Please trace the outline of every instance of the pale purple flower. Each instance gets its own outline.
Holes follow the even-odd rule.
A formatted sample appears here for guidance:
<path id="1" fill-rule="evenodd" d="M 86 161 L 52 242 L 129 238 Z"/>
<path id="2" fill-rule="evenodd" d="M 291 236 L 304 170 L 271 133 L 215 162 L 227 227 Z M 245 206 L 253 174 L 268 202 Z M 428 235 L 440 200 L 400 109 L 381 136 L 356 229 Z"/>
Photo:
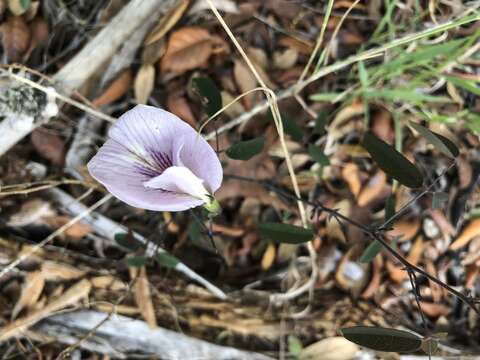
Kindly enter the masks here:
<path id="1" fill-rule="evenodd" d="M 192 127 L 171 113 L 151 106 L 139 105 L 121 116 L 109 132 L 109 138 L 88 164 L 88 169 L 93 178 L 105 186 L 109 192 L 119 199 L 132 206 L 149 210 L 166 211 L 181 211 L 203 205 L 210 211 L 218 205 L 212 195 L 221 185 L 223 174 L 221 165 L 215 151 Z"/>

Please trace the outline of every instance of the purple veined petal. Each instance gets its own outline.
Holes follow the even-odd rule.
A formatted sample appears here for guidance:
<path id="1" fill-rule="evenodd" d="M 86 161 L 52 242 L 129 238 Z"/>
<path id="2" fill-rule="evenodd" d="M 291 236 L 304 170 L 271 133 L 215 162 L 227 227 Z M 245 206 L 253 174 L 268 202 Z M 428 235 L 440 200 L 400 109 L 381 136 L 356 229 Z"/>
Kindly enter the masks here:
<path id="1" fill-rule="evenodd" d="M 122 201 L 134 207 L 158 211 L 182 211 L 202 205 L 205 201 L 197 199 L 192 196 L 168 192 L 156 189 L 146 188 L 143 183 L 159 175 L 137 156 L 124 146 L 111 138 L 101 148 L 88 164 L 88 169 L 91 175 L 98 181 L 106 187 L 109 192 Z"/>
<path id="2" fill-rule="evenodd" d="M 203 184 L 203 180 L 200 179 L 187 168 L 182 166 L 172 166 L 167 169 L 160 175 L 149 180 L 144 183 L 145 187 L 164 190 L 170 192 L 182 194 L 186 194 L 198 199 L 201 199 L 205 202 L 209 202 L 209 193 L 205 188 Z"/>

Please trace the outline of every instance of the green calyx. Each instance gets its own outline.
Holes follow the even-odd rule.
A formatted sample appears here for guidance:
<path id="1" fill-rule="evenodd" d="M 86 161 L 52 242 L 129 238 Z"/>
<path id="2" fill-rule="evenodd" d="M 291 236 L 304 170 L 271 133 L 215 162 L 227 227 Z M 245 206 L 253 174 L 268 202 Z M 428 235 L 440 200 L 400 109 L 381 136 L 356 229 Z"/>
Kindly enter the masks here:
<path id="1" fill-rule="evenodd" d="M 213 217 L 219 215 L 221 212 L 221 207 L 219 203 L 213 196 L 209 196 L 209 201 L 204 204 L 203 206 L 208 212 L 211 217 Z"/>

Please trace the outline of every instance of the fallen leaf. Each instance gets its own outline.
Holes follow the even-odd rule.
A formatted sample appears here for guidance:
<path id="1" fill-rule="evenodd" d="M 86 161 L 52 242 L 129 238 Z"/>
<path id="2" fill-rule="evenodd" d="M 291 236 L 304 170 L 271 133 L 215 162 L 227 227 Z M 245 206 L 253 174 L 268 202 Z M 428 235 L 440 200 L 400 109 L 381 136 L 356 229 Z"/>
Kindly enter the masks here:
<path id="1" fill-rule="evenodd" d="M 65 264 L 58 263 L 53 261 L 43 261 L 41 267 L 41 273 L 44 279 L 48 281 L 69 280 L 77 279 L 83 276 L 86 272 L 75 267 Z"/>
<path id="2" fill-rule="evenodd" d="M 166 106 L 169 111 L 177 116 L 192 126 L 196 128 L 197 122 L 186 97 L 182 96 L 177 92 L 168 95 L 166 102 Z"/>
<path id="3" fill-rule="evenodd" d="M 155 81 L 155 69 L 153 65 L 149 64 L 145 64 L 140 67 L 135 78 L 134 85 L 134 90 L 135 98 L 138 104 L 146 104 L 153 90 Z"/>
<path id="4" fill-rule="evenodd" d="M 75 304 L 89 294 L 92 286 L 88 280 L 84 279 L 72 286 L 60 296 L 54 300 L 50 302 L 45 306 L 26 316 L 18 319 L 0 328 L 0 341 L 4 341 L 9 339 L 22 333 L 37 322 L 64 308 Z"/>
<path id="5" fill-rule="evenodd" d="M 8 62 L 20 62 L 23 56 L 28 49 L 31 37 L 30 29 L 22 17 L 16 16 L 10 16 L 0 27 L 0 32 L 3 48 Z"/>
<path id="6" fill-rule="evenodd" d="M 421 225 L 420 219 L 417 219 L 411 220 L 400 220 L 394 223 L 393 229 L 387 232 L 388 235 L 394 237 L 400 237 L 399 242 L 409 241 L 415 235 L 416 235 Z"/>
<path id="7" fill-rule="evenodd" d="M 50 203 L 40 199 L 32 199 L 22 204 L 19 211 L 13 215 L 11 217 L 8 222 L 8 226 L 25 226 L 31 224 L 35 224 L 44 223 L 43 219 L 46 217 L 55 215 L 56 214 Z"/>
<path id="8" fill-rule="evenodd" d="M 91 279 L 91 284 L 92 282 L 93 287 L 98 288 L 105 289 L 109 289 L 113 291 L 117 291 L 122 290 L 126 288 L 126 284 L 110 275 L 105 275 L 103 276 L 98 276 Z"/>
<path id="9" fill-rule="evenodd" d="M 273 53 L 273 66 L 278 69 L 284 70 L 293 67 L 296 63 L 298 59 L 298 52 L 299 51 L 294 48 L 287 48 L 286 50 L 282 51 L 277 51 Z"/>
<path id="10" fill-rule="evenodd" d="M 432 318 L 435 317 L 443 316 L 447 316 L 451 313 L 451 309 L 450 307 L 443 304 L 420 301 L 420 306 L 423 312 L 428 316 Z"/>
<path id="11" fill-rule="evenodd" d="M 205 67 L 213 51 L 213 39 L 208 31 L 200 27 L 191 26 L 182 28 L 173 32 L 169 39 L 166 52 L 161 61 L 161 68 L 162 72 L 171 72 L 176 75 L 180 75 L 190 70 L 201 67 Z"/>
<path id="12" fill-rule="evenodd" d="M 379 198 L 379 196 L 387 190 L 386 186 L 387 182 L 387 178 L 386 174 L 382 171 L 378 171 L 373 177 L 372 176 L 357 197 L 358 205 L 362 207 L 367 205 L 375 200 Z"/>
<path id="13" fill-rule="evenodd" d="M 65 158 L 65 143 L 62 137 L 44 128 L 41 127 L 34 130 L 31 135 L 31 141 L 37 152 L 43 157 L 48 160 L 54 165 L 59 166 L 63 166 Z"/>
<path id="14" fill-rule="evenodd" d="M 424 244 L 423 239 L 420 235 L 411 248 L 407 257 L 407 261 L 408 261 L 414 265 L 417 265 L 422 256 L 424 249 Z M 396 283 L 400 283 L 406 279 L 408 275 L 403 266 L 393 266 L 389 268 L 389 270 L 391 279 Z"/>
<path id="15" fill-rule="evenodd" d="M 244 93 L 248 91 L 257 87 L 257 81 L 255 77 L 251 71 L 248 67 L 244 62 L 239 60 L 234 60 L 234 77 L 238 87 L 241 93 Z M 251 93 L 243 97 L 243 101 L 247 108 L 251 108 L 255 94 Z"/>
<path id="16" fill-rule="evenodd" d="M 92 101 L 92 104 L 98 107 L 108 105 L 114 102 L 124 96 L 130 88 L 132 81 L 132 74 L 130 69 L 127 69 L 120 74 L 103 93 Z"/>
<path id="17" fill-rule="evenodd" d="M 88 224 L 78 221 L 63 232 L 67 236 L 77 240 L 81 239 L 87 235 L 92 232 L 92 228 Z M 59 228 L 67 223 L 73 219 L 69 216 L 65 215 L 57 215 L 59 216 L 47 217 L 43 218 L 47 224 L 55 228 Z"/>
<path id="18" fill-rule="evenodd" d="M 276 249 L 275 245 L 273 243 L 269 243 L 264 253 L 262 258 L 261 265 L 262 270 L 266 271 L 270 269 L 274 262 L 275 261 Z"/>
<path id="19" fill-rule="evenodd" d="M 131 275 L 131 277 L 136 279 L 134 287 L 135 289 L 135 300 L 140 312 L 147 323 L 152 329 L 157 327 L 155 312 L 152 301 L 150 291 L 150 285 L 147 277 L 146 270 L 144 266 L 143 266 L 139 268 L 129 268 Z"/>
<path id="20" fill-rule="evenodd" d="M 29 47 L 24 56 L 24 60 L 28 59 L 33 50 L 47 41 L 49 36 L 49 29 L 48 24 L 44 18 L 40 17 L 35 17 L 29 24 L 30 30 L 32 35 Z"/>
<path id="21" fill-rule="evenodd" d="M 458 250 L 466 245 L 475 237 L 479 235 L 480 235 L 480 218 L 477 218 L 472 221 L 463 229 L 461 233 L 457 238 L 449 247 L 450 250 Z"/>
<path id="22" fill-rule="evenodd" d="M 150 45 L 162 39 L 168 31 L 170 31 L 180 19 L 188 7 L 190 0 L 182 0 L 179 4 L 166 15 L 161 17 L 161 19 L 158 24 L 154 27 L 146 38 L 144 42 L 144 46 Z"/>
<path id="23" fill-rule="evenodd" d="M 342 175 L 343 179 L 347 184 L 351 192 L 356 198 L 360 192 L 361 188 L 361 183 L 360 174 L 358 166 L 354 163 L 349 162 L 345 165 L 342 170 Z"/>
<path id="24" fill-rule="evenodd" d="M 370 282 L 362 293 L 361 298 L 365 299 L 369 299 L 375 296 L 381 284 L 382 278 L 382 272 L 381 272 L 383 265 L 383 260 L 382 256 L 377 255 L 372 262 L 372 276 Z"/>
<path id="25" fill-rule="evenodd" d="M 22 309 L 32 307 L 38 300 L 44 288 L 45 280 L 40 270 L 26 274 L 20 297 L 12 311 L 11 318 L 15 319 Z"/>
<path id="26" fill-rule="evenodd" d="M 319 341 L 302 349 L 302 350 L 299 356 L 299 360 L 348 360 L 353 359 L 355 355 L 359 350 L 358 346 L 343 337 L 331 337 Z"/>

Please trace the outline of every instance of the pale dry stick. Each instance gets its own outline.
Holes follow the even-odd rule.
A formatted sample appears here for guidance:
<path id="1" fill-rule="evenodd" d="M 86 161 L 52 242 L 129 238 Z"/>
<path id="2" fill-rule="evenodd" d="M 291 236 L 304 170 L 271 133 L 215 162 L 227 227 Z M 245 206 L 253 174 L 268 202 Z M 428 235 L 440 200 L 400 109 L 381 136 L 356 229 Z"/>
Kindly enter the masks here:
<path id="1" fill-rule="evenodd" d="M 77 185 L 86 185 L 85 181 L 75 180 L 65 180 L 61 181 L 47 181 L 46 184 L 37 186 L 37 187 L 20 190 L 3 191 L 6 188 L 0 188 L 0 198 L 8 196 L 17 195 L 26 195 L 31 193 L 40 191 L 67 184 L 72 185 L 72 184 Z M 21 184 L 16 186 L 22 186 Z"/>
<path id="2" fill-rule="evenodd" d="M 113 123 L 116 121 L 116 118 L 112 117 L 90 107 L 78 101 L 72 99 L 57 92 L 57 90 L 52 87 L 46 87 L 35 82 L 31 80 L 7 70 L 0 68 L 0 73 L 10 77 L 10 78 L 27 85 L 54 97 L 54 98 L 71 105 L 100 119 Z"/>
<path id="3" fill-rule="evenodd" d="M 298 81 L 299 82 L 303 81 L 307 74 L 314 60 L 317 55 L 321 45 L 323 42 L 324 35 L 329 21 L 333 6 L 334 0 L 329 0 L 326 11 L 324 16 L 320 33 L 316 42 L 315 47 Z"/>
<path id="4" fill-rule="evenodd" d="M 94 204 L 59 228 L 43 240 L 34 246 L 28 251 L 20 256 L 6 267 L 0 271 L 0 279 L 9 272 L 16 267 L 22 262 L 32 255 L 56 237 L 64 232 L 69 228 L 87 216 L 96 209 L 111 199 L 113 195 L 108 194 Z M 85 197 L 92 193 L 94 189 L 88 189 L 81 197 Z"/>
<path id="5" fill-rule="evenodd" d="M 240 53 L 261 86 L 266 89 L 265 94 L 267 98 L 277 130 L 282 149 L 285 156 L 285 160 L 296 198 L 302 198 L 293 166 L 288 148 L 286 144 L 281 117 L 278 106 L 276 95 L 272 90 L 268 88 L 258 73 L 243 49 L 222 17 L 211 0 L 207 0 L 211 9 L 235 46 Z M 309 280 L 301 287 L 290 292 L 283 294 L 274 295 L 277 302 L 286 299 L 292 299 L 292 292 L 295 296 L 299 296 L 308 290 L 309 298 L 313 299 L 313 293 L 314 285 L 318 276 L 318 270 L 316 262 L 316 252 L 311 241 L 307 245 L 307 247 L 312 265 L 312 269 Z M 303 227 L 307 227 L 307 219 L 304 204 L 299 200 L 297 202 Z"/>
<path id="6" fill-rule="evenodd" d="M 324 67 L 301 82 L 299 82 L 288 88 L 279 92 L 276 96 L 277 101 L 289 98 L 302 90 L 308 85 L 325 76 L 345 68 L 360 61 L 366 60 L 380 56 L 386 51 L 399 46 L 404 45 L 423 38 L 440 31 L 445 31 L 455 27 L 463 25 L 480 19 L 480 15 L 476 14 L 460 20 L 452 21 L 412 34 L 407 35 L 389 43 L 351 56 L 345 59 Z M 269 106 L 269 102 L 265 101 L 257 105 L 247 112 L 234 119 L 217 129 L 217 133 L 220 134 L 229 130 L 249 120 L 254 116 L 266 110 Z M 214 138 L 215 132 L 207 134 L 207 138 Z"/>

